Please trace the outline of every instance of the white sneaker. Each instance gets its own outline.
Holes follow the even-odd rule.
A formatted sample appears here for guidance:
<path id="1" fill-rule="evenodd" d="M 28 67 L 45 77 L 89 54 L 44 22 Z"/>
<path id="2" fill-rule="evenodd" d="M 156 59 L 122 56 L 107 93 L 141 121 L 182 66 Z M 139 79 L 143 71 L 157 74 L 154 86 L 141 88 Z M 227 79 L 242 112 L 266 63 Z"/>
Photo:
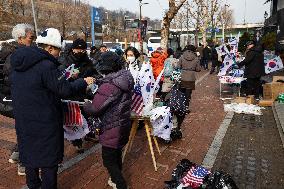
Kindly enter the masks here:
<path id="1" fill-rule="evenodd" d="M 13 163 L 14 164 L 19 162 L 19 152 L 13 152 L 10 157 L 8 161 L 10 162 L 8 163 Z"/>
<path id="2" fill-rule="evenodd" d="M 117 189 L 116 184 L 112 182 L 111 178 L 109 178 L 108 181 L 108 185 L 112 187 L 114 188 L 112 189 Z"/>
<path id="3" fill-rule="evenodd" d="M 25 168 L 22 164 L 18 164 L 18 175 L 21 176 L 25 176 L 26 175 L 25 172 Z"/>

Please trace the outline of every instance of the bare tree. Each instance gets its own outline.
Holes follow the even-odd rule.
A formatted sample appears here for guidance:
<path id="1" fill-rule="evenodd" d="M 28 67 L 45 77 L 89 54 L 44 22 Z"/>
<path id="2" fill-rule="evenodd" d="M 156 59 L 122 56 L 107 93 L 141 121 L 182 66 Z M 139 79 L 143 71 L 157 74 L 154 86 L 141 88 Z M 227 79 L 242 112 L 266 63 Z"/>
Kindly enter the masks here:
<path id="1" fill-rule="evenodd" d="M 184 26 L 185 26 L 187 21 L 187 17 L 185 16 L 187 16 L 185 11 L 187 10 L 184 9 L 180 9 L 180 10 L 176 15 L 172 21 L 171 26 L 171 28 L 179 29 L 181 34 L 182 34 Z"/>
<path id="2" fill-rule="evenodd" d="M 165 14 L 162 21 L 161 38 L 161 46 L 164 50 L 165 49 L 169 46 L 168 45 L 169 29 L 172 21 L 182 6 L 186 1 L 187 0 L 168 0 L 169 2 L 169 9 Z"/>
<path id="3" fill-rule="evenodd" d="M 220 0 L 192 0 L 192 2 L 189 6 L 189 8 L 188 10 L 191 17 L 192 20 L 193 18 L 193 22 L 195 25 L 197 30 L 199 30 L 202 34 L 202 38 L 203 44 L 206 44 L 206 33 L 211 23 L 213 27 L 213 21 L 214 15 L 218 12 L 220 5 Z"/>
<path id="4" fill-rule="evenodd" d="M 232 27 L 233 23 L 234 25 L 233 10 L 229 8 L 228 9 L 228 5 L 223 5 L 225 6 L 222 6 L 218 14 L 217 19 L 217 24 L 223 27 L 224 30 L 228 29 L 228 28 Z"/>

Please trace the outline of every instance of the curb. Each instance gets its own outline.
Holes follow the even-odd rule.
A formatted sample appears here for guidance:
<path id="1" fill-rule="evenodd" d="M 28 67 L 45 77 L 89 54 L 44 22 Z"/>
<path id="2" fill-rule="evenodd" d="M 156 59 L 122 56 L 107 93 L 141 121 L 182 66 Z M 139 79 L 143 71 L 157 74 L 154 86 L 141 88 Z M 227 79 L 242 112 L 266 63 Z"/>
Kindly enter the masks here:
<path id="1" fill-rule="evenodd" d="M 202 166 L 206 168 L 211 169 L 213 166 L 217 157 L 219 151 L 221 147 L 223 140 L 224 137 L 231 122 L 233 118 L 234 114 L 234 112 L 228 112 L 225 117 L 219 128 L 209 149 L 206 154 L 204 160 L 203 158 Z"/>
<path id="2" fill-rule="evenodd" d="M 284 147 L 284 119 L 280 119 L 283 118 L 284 118 L 284 110 L 281 116 L 281 113 L 278 111 L 282 108 L 280 108 L 281 105 L 277 102 L 275 102 L 272 107 L 273 112 L 275 121 L 278 129 L 279 133 L 282 143 L 283 149 Z M 284 105 L 283 106 L 284 108 Z"/>

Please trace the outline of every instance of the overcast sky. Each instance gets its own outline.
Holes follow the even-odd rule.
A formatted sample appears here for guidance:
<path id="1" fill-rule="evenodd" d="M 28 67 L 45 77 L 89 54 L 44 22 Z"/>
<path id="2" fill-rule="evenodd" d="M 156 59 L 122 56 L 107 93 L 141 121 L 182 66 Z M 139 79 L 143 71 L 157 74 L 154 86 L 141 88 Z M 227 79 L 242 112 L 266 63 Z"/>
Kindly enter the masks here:
<path id="1" fill-rule="evenodd" d="M 244 19 L 244 15 L 246 15 L 246 23 L 258 23 L 264 21 L 264 13 L 266 10 L 269 14 L 270 5 L 268 4 L 264 5 L 265 0 L 225 0 L 223 0 L 227 2 L 234 11 L 234 15 L 235 23 L 243 23 Z M 133 12 L 137 12 L 138 14 L 139 8 L 139 0 L 85 0 L 90 2 L 93 6 L 102 6 L 108 9 L 113 10 L 124 9 L 129 10 Z M 157 18 L 162 19 L 163 11 L 168 8 L 168 0 L 142 0 L 150 4 L 144 5 L 142 9 L 142 14 L 151 18 Z M 247 5 L 245 10 L 245 1 Z"/>

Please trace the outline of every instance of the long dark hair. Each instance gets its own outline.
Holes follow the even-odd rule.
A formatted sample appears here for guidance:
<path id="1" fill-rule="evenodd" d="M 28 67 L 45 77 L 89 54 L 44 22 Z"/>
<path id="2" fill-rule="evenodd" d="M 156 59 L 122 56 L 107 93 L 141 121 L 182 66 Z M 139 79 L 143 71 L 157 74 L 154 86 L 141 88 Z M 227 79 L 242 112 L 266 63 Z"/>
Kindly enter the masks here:
<path id="1" fill-rule="evenodd" d="M 131 46 L 129 47 L 125 50 L 125 54 L 127 58 L 127 53 L 128 51 L 132 51 L 135 57 L 135 59 L 138 59 L 140 56 L 140 54 L 138 50 L 134 47 Z"/>

